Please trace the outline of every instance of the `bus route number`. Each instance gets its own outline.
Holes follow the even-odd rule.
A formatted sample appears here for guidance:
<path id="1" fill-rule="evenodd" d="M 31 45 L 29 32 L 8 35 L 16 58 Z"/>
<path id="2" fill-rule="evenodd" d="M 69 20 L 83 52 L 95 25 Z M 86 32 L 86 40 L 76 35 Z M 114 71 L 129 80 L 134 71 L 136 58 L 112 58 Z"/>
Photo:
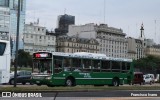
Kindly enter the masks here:
<path id="1" fill-rule="evenodd" d="M 79 74 L 84 76 L 84 78 L 91 78 L 90 73 L 79 73 Z"/>

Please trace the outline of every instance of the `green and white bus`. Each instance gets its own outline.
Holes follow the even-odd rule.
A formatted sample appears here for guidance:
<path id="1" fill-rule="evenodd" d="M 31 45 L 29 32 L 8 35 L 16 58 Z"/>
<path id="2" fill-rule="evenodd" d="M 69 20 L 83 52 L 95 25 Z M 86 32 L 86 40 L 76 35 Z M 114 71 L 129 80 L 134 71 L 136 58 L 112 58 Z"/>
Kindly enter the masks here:
<path id="1" fill-rule="evenodd" d="M 66 86 L 87 85 L 108 85 L 117 86 L 125 84 L 130 84 L 133 78 L 133 72 L 132 59 L 126 59 L 118 58 L 108 57 L 104 54 L 90 53 L 85 52 L 69 53 L 55 52 L 51 53 L 47 52 L 37 52 L 33 54 L 33 67 L 32 71 L 33 71 L 32 77 L 32 81 L 33 83 L 38 85 L 57 86 Z"/>

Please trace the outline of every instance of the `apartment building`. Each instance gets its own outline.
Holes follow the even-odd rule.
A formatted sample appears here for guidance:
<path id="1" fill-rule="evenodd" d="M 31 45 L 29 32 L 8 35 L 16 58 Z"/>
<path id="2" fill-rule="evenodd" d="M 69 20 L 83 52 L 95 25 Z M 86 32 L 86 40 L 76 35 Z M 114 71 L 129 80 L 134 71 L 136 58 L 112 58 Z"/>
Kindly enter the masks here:
<path id="1" fill-rule="evenodd" d="M 98 53 L 99 51 L 99 44 L 97 40 L 95 39 L 80 38 L 77 36 L 70 36 L 64 35 L 66 36 L 59 36 L 57 39 L 57 51 L 60 52 L 70 53 L 79 52 L 83 52 Z"/>
<path id="2" fill-rule="evenodd" d="M 38 23 L 31 23 L 29 24 L 25 24 L 24 37 L 24 51 L 29 52 L 31 54 L 33 54 L 33 52 L 42 51 L 55 52 L 56 50 L 56 37 L 52 35 L 46 35 L 46 27 L 39 26 Z"/>
<path id="3" fill-rule="evenodd" d="M 160 44 L 156 45 L 148 46 L 145 51 L 146 55 L 160 56 Z"/>
<path id="4" fill-rule="evenodd" d="M 128 58 L 128 44 L 126 38 L 125 39 L 126 34 L 124 33 L 123 33 L 122 29 L 118 29 L 113 27 L 108 27 L 108 25 L 106 24 L 102 24 L 98 25 L 91 23 L 83 25 L 71 25 L 69 26 L 69 30 L 68 35 L 70 36 L 77 35 L 81 38 L 85 38 L 84 37 L 89 39 L 93 38 L 91 39 L 96 39 L 98 41 L 99 45 L 99 53 L 101 53 L 105 54 L 110 57 L 124 58 Z"/>
<path id="5" fill-rule="evenodd" d="M 128 58 L 131 58 L 137 60 L 137 59 L 145 57 L 145 53 L 146 45 L 145 41 L 141 40 L 142 39 L 137 39 L 129 37 L 127 38 L 128 44 Z"/>

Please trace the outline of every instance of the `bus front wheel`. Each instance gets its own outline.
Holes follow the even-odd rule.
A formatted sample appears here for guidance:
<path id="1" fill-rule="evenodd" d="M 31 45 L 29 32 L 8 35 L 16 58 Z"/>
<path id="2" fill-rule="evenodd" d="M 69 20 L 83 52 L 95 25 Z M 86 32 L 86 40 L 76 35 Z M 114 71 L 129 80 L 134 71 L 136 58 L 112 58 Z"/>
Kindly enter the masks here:
<path id="1" fill-rule="evenodd" d="M 38 82 L 37 86 L 41 86 L 40 82 L 39 84 Z"/>
<path id="2" fill-rule="evenodd" d="M 54 87 L 54 85 L 47 84 L 48 87 Z"/>
<path id="3" fill-rule="evenodd" d="M 65 84 L 67 86 L 73 86 L 73 82 L 74 84 L 73 79 L 69 78 L 68 78 L 67 77 Z"/>
<path id="4" fill-rule="evenodd" d="M 118 78 L 114 78 L 112 82 L 112 85 L 115 86 L 119 86 L 119 79 Z"/>

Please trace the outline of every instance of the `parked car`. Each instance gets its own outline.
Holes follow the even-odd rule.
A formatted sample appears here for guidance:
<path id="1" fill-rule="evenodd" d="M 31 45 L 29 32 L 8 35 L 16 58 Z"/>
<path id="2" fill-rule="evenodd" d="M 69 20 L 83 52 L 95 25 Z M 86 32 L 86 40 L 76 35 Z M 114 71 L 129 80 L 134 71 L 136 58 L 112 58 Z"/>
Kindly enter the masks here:
<path id="1" fill-rule="evenodd" d="M 154 83 L 155 81 L 154 74 L 145 74 L 144 77 L 144 84 L 150 84 L 150 85 Z"/>
<path id="2" fill-rule="evenodd" d="M 26 83 L 30 83 L 31 85 L 31 80 L 30 82 L 31 76 L 31 71 L 21 70 L 22 71 L 17 71 L 17 83 L 22 83 L 24 86 Z M 12 72 L 11 71 L 10 76 L 9 84 L 13 85 L 14 83 L 14 72 Z"/>
<path id="3" fill-rule="evenodd" d="M 143 73 L 141 72 L 134 72 L 134 77 L 132 83 L 132 85 L 136 84 L 140 84 L 140 85 L 144 83 L 143 77 Z"/>

